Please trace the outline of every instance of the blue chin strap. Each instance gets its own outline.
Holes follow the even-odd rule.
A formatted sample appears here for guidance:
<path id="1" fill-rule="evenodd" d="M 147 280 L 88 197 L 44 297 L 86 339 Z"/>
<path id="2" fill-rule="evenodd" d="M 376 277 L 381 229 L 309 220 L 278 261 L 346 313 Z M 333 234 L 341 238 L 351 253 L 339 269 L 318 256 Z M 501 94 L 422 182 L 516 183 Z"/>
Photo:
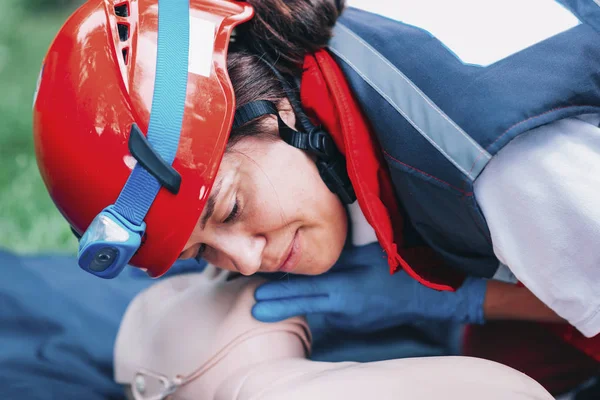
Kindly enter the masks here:
<path id="1" fill-rule="evenodd" d="M 162 185 L 173 194 L 178 194 L 181 177 L 171 166 L 175 157 L 179 142 L 185 105 L 188 71 L 189 27 L 189 0 L 158 0 L 158 27 L 156 76 L 147 137 L 143 136 L 136 125 L 132 124 L 129 142 L 130 153 L 136 158 L 137 163 L 115 203 L 107 207 L 97 215 L 81 238 L 79 243 L 78 264 L 84 270 L 102 278 L 114 278 L 120 273 L 140 247 L 146 227 L 144 220 Z"/>

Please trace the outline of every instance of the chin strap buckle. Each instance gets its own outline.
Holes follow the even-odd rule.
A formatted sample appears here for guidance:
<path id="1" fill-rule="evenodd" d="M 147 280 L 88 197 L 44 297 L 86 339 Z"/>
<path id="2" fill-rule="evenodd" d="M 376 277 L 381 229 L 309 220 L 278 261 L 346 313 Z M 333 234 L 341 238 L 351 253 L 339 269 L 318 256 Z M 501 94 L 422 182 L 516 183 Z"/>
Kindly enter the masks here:
<path id="1" fill-rule="evenodd" d="M 317 163 L 317 167 L 321 177 L 326 185 L 333 193 L 337 194 L 341 201 L 345 204 L 352 204 L 356 199 L 355 193 L 348 176 L 345 172 L 345 163 L 343 158 L 328 161 L 318 160 Z"/>
<path id="2" fill-rule="evenodd" d="M 317 157 L 317 167 L 321 177 L 328 188 L 334 193 L 338 195 L 341 201 L 345 204 L 351 204 L 356 200 L 356 196 L 347 172 L 346 164 L 344 156 L 339 152 L 330 134 L 317 127 L 304 134 L 307 136 L 307 150 Z"/>
<path id="3" fill-rule="evenodd" d="M 314 127 L 311 131 L 307 133 L 307 150 L 316 155 L 320 160 L 328 161 L 341 156 L 333 140 L 329 134 L 318 127 Z"/>

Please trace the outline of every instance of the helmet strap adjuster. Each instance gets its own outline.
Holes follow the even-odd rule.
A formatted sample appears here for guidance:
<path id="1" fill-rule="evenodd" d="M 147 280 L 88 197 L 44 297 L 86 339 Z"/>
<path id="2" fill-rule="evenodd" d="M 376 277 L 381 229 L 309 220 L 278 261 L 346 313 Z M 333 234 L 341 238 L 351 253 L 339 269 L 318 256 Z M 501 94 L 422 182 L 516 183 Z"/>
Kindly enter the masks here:
<path id="1" fill-rule="evenodd" d="M 128 144 L 129 148 L 131 154 L 144 169 L 154 177 L 155 177 L 160 184 L 173 194 L 178 194 L 181 183 L 181 175 L 162 157 L 158 153 L 151 145 L 147 139 L 142 133 L 136 123 L 133 123 L 131 127 Z"/>

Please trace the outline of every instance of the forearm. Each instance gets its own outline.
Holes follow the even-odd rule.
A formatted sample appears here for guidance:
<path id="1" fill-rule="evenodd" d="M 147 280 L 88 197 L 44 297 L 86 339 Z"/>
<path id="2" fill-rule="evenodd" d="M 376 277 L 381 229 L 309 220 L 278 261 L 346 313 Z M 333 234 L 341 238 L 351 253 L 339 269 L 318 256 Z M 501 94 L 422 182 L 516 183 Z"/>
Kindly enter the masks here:
<path id="1" fill-rule="evenodd" d="M 484 302 L 484 315 L 486 320 L 524 320 L 544 322 L 566 322 L 537 298 L 526 288 L 498 281 L 488 281 L 486 294 Z"/>

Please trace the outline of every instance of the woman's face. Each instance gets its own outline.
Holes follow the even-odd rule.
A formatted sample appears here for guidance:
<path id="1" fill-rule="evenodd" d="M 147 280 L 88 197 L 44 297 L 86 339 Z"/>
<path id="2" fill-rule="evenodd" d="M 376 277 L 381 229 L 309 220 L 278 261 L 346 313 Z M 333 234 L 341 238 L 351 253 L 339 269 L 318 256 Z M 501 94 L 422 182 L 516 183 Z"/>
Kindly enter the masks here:
<path id="1" fill-rule="evenodd" d="M 339 258 L 347 236 L 347 216 L 341 201 L 326 186 L 319 175 L 314 161 L 303 151 L 289 145 L 278 138 L 248 137 L 240 140 L 225 154 L 207 204 L 180 258 L 191 258 L 199 255 L 214 266 L 248 275 L 258 272 L 292 272 L 298 274 L 316 275 L 326 272 Z"/>

